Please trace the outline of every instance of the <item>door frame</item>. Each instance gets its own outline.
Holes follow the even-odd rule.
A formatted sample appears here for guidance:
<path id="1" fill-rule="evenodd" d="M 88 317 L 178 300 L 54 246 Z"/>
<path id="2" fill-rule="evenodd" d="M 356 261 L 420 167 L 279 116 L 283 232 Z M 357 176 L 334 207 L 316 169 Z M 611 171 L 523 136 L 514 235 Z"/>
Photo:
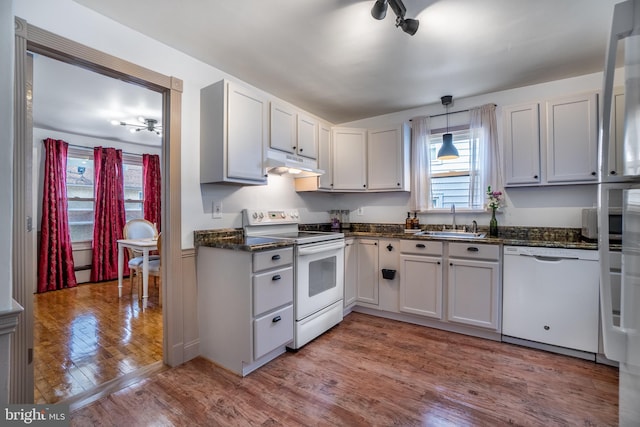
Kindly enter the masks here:
<path id="1" fill-rule="evenodd" d="M 162 183 L 162 199 L 163 249 L 162 253 L 163 297 L 163 362 L 171 367 L 184 363 L 183 310 L 183 297 L 181 284 L 182 270 L 181 232 L 181 118 L 182 80 L 172 76 L 167 76 L 89 47 L 29 24 L 26 20 L 16 17 L 15 24 L 14 168 L 13 203 L 13 298 L 26 309 L 16 331 L 12 336 L 11 355 L 10 399 L 11 403 L 34 403 L 33 336 L 33 291 L 36 278 L 36 255 L 35 246 L 37 227 L 32 225 L 33 210 L 30 198 L 23 189 L 32 187 L 32 152 L 31 87 L 27 86 L 27 52 L 30 51 L 159 92 L 163 94 L 163 134 L 162 157 L 164 176 Z"/>

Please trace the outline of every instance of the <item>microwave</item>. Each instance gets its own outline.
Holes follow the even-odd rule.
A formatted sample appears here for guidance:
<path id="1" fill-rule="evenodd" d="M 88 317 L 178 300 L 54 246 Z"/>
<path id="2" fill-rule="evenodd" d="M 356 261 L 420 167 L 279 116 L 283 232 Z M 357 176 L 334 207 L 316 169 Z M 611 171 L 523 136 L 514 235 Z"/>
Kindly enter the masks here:
<path id="1" fill-rule="evenodd" d="M 589 239 L 598 239 L 598 227 L 597 208 L 586 208 L 582 210 L 582 237 Z M 608 211 L 609 219 L 609 240 L 621 241 L 623 231 L 622 208 L 615 208 L 611 207 Z"/>

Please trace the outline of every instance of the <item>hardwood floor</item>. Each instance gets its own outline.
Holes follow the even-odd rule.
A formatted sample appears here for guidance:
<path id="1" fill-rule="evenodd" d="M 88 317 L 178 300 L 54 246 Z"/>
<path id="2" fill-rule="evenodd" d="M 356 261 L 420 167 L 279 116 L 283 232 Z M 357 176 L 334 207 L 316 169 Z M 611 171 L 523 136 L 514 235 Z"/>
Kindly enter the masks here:
<path id="1" fill-rule="evenodd" d="M 72 413 L 72 426 L 116 426 L 127 425 L 226 426 L 230 425 L 355 426 L 363 425 L 490 426 L 510 425 L 533 426 L 617 426 L 618 376 L 616 368 L 556 354 L 480 339 L 351 312 L 339 325 L 295 353 L 287 353 L 242 379 L 202 358 L 197 358 L 182 365 L 154 375 Z"/>
<path id="2" fill-rule="evenodd" d="M 137 297 L 137 291 L 130 295 L 129 281 L 125 279 L 122 299 L 118 298 L 117 281 L 80 285 L 76 287 L 34 295 L 34 349 L 35 403 L 55 403 L 83 393 L 111 380 L 162 360 L 162 310 L 158 303 L 157 289 L 150 284 L 150 296 L 147 310 L 143 311 Z"/>

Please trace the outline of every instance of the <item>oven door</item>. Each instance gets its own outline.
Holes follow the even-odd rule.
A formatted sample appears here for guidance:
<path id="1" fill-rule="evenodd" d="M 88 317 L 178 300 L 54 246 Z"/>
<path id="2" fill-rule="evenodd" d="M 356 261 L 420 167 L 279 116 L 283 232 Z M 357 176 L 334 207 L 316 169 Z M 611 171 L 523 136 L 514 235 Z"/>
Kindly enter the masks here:
<path id="1" fill-rule="evenodd" d="M 344 239 L 297 246 L 296 269 L 296 287 L 295 291 L 296 299 L 295 311 L 297 320 L 301 320 L 342 299 L 343 299 L 344 277 L 344 250 L 345 244 Z"/>

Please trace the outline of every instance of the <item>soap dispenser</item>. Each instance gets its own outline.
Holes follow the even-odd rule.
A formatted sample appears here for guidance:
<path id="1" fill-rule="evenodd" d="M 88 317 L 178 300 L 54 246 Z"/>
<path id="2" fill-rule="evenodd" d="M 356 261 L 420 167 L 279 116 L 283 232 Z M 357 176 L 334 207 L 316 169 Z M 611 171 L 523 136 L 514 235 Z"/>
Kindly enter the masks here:
<path id="1" fill-rule="evenodd" d="M 407 212 L 407 217 L 405 221 L 405 229 L 412 229 L 413 227 L 413 222 L 411 218 L 411 213 L 409 212 Z"/>

